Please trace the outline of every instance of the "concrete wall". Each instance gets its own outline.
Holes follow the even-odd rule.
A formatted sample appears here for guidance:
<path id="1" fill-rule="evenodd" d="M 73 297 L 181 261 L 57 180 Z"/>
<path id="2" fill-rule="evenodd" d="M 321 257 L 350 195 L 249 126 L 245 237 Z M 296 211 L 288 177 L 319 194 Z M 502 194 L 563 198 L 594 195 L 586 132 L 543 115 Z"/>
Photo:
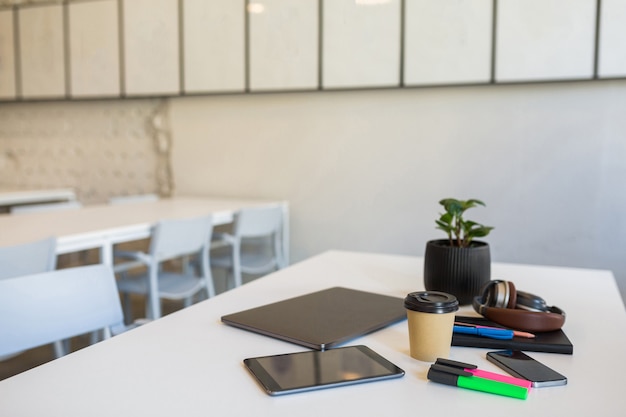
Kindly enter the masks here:
<path id="1" fill-rule="evenodd" d="M 104 203 L 115 196 L 151 193 L 167 195 L 169 179 L 161 173 L 167 170 L 167 152 L 163 152 L 155 134 L 155 120 L 160 114 L 160 101 L 153 99 L 138 100 L 48 101 L 34 102 L 0 103 L 0 189 L 73 188 L 82 204 Z"/>
<path id="2" fill-rule="evenodd" d="M 443 236 L 433 223 L 440 210 L 437 202 L 443 197 L 480 198 L 488 207 L 472 209 L 467 217 L 496 227 L 486 240 L 491 244 L 493 261 L 601 268 L 614 270 L 624 295 L 626 291 L 626 225 L 621 209 L 626 205 L 626 80 L 616 81 L 389 90 L 190 97 L 170 99 L 169 120 L 172 131 L 172 161 L 176 193 L 281 198 L 291 203 L 291 249 L 292 263 L 331 248 L 415 255 L 423 255 L 425 241 Z"/>

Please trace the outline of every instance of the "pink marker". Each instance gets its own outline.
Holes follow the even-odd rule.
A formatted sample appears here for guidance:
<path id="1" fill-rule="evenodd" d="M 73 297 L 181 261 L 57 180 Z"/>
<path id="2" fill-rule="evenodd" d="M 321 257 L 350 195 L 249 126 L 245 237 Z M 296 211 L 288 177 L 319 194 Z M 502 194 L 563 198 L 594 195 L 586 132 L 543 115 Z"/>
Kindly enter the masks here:
<path id="1" fill-rule="evenodd" d="M 481 370 L 475 365 L 459 362 L 448 359 L 438 358 L 436 364 L 461 370 L 471 374 L 476 377 L 497 381 L 530 389 L 532 382 L 528 380 L 523 379 L 497 373 Z"/>
<path id="2" fill-rule="evenodd" d="M 477 377 L 483 378 L 506 383 L 523 387 L 530 389 L 532 382 L 528 380 L 518 378 L 497 373 L 481 370 L 480 369 L 464 368 L 465 371 L 468 372 Z"/>

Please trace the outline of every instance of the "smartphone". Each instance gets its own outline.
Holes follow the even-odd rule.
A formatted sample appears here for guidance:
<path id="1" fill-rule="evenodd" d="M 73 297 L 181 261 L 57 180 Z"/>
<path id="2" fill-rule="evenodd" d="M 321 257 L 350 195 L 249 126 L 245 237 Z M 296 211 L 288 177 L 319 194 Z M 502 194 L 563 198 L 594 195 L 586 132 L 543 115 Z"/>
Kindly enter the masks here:
<path id="1" fill-rule="evenodd" d="M 404 371 L 367 347 L 361 345 L 341 348 L 336 348 L 323 351 L 309 351 L 245 359 L 244 363 L 250 372 L 258 381 L 268 395 L 278 395 L 308 391 L 312 390 L 403 377 Z"/>
<path id="2" fill-rule="evenodd" d="M 518 350 L 504 350 L 506 351 L 487 352 L 487 359 L 510 374 L 517 377 L 531 381 L 533 387 L 544 387 L 562 385 L 567 384 L 567 378 L 549 367 Z"/>

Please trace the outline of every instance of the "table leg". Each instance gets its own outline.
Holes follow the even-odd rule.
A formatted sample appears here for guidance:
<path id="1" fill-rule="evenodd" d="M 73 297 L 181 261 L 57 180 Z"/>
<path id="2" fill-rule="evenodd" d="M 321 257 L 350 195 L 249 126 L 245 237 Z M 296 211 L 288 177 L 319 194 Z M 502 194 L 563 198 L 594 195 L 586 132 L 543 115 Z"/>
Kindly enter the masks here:
<path id="1" fill-rule="evenodd" d="M 283 256 L 281 268 L 286 268 L 289 264 L 289 243 L 290 239 L 289 238 L 290 234 L 289 227 L 289 208 L 287 204 L 283 204 L 282 209 L 283 214 L 282 235 Z"/>
<path id="2" fill-rule="evenodd" d="M 100 253 L 100 262 L 103 264 L 108 265 L 112 267 L 114 263 L 113 260 L 113 244 L 110 242 L 106 242 L 102 244 L 99 249 Z"/>

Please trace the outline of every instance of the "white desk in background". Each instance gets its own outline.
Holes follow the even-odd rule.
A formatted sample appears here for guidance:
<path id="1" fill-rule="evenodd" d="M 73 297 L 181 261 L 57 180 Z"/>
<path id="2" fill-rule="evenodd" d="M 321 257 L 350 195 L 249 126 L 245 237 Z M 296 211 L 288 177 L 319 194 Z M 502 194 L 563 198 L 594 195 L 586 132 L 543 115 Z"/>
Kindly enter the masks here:
<path id="1" fill-rule="evenodd" d="M 288 203 L 253 200 L 194 197 L 176 197 L 147 202 L 140 202 L 122 205 L 94 205 L 75 210 L 30 213 L 18 215 L 0 214 L 0 246 L 9 246 L 37 240 L 52 236 L 57 236 L 57 253 L 61 254 L 96 248 L 100 249 L 102 263 L 113 264 L 112 248 L 114 244 L 150 237 L 151 227 L 161 219 L 184 218 L 212 214 L 215 226 L 232 222 L 236 211 L 243 208 L 272 204 L 280 204 L 283 208 L 283 230 L 284 262 L 288 264 L 289 248 Z"/>
<path id="2" fill-rule="evenodd" d="M 567 386 L 532 389 L 526 401 L 457 388 L 427 381 L 426 374 L 430 364 L 413 360 L 408 353 L 408 334 L 406 320 L 352 341 L 345 345 L 365 344 L 405 370 L 404 378 L 277 397 L 267 396 L 241 363 L 244 358 L 306 350 L 300 346 L 225 325 L 219 321 L 222 315 L 334 286 L 344 286 L 403 298 L 409 292 L 422 288 L 422 258 L 332 251 L 299 263 L 133 330 L 0 382 L 0 415 L 12 417 L 54 415 L 67 417 L 144 415 L 153 417 L 166 416 L 338 416 L 508 416 L 606 416 L 623 414 L 626 406 L 623 384 L 626 367 L 623 355 L 626 350 L 626 313 L 613 276 L 609 271 L 499 264 L 493 264 L 492 276 L 513 281 L 518 288 L 544 297 L 550 305 L 555 304 L 568 312 L 564 330 L 574 345 L 574 355 L 531 352 L 532 356 L 568 376 Z M 450 357 L 495 372 L 502 372 L 484 358 L 487 349 L 452 347 Z M 472 314 L 471 308 L 463 307 L 461 313 Z"/>
<path id="3" fill-rule="evenodd" d="M 10 207 L 15 206 L 39 203 L 64 202 L 70 202 L 76 200 L 75 192 L 71 189 L 61 189 L 22 190 L 4 190 L 0 189 L 0 211 L 8 211 Z"/>

